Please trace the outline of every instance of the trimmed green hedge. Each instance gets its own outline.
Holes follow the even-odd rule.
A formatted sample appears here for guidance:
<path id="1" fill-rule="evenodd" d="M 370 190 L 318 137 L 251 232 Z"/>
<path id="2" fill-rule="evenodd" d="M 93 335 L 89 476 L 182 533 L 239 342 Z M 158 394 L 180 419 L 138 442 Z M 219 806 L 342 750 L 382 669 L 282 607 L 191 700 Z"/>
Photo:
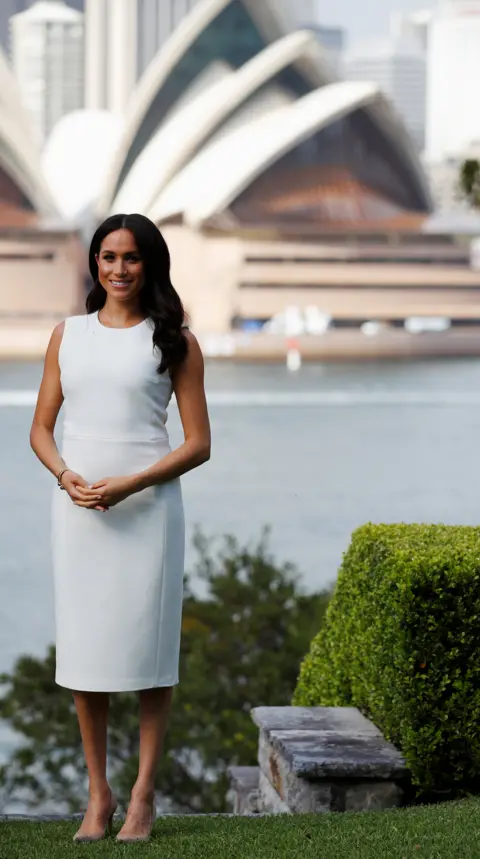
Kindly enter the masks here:
<path id="1" fill-rule="evenodd" d="M 293 701 L 296 706 L 356 706 L 377 725 L 403 753 L 419 790 L 464 789 L 478 792 L 480 785 L 480 528 L 437 525 L 366 525 L 355 531 L 340 569 L 337 584 L 322 628 L 303 663 Z"/>

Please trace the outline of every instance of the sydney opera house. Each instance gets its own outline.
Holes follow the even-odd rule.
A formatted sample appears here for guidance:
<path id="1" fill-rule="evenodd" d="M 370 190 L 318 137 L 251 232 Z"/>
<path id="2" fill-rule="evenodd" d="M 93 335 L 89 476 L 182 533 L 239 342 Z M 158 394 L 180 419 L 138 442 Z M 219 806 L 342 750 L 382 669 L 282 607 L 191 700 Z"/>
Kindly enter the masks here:
<path id="1" fill-rule="evenodd" d="M 82 111 L 65 117 L 54 131 L 42 156 L 37 152 L 7 64 L 0 59 L 0 313 L 0 334 L 14 324 L 48 327 L 67 313 L 77 312 L 83 303 L 82 242 L 98 221 L 112 212 L 143 212 L 158 223 L 171 246 L 174 278 L 197 332 L 214 336 L 258 328 L 290 307 L 317 309 L 331 319 L 332 330 L 358 333 L 363 323 L 374 320 L 398 333 L 407 317 L 448 317 L 463 332 L 480 321 L 475 296 L 480 288 L 480 276 L 468 266 L 468 253 L 449 236 L 431 231 L 432 202 L 428 184 L 415 148 L 400 118 L 375 84 L 339 81 L 313 31 L 287 32 L 272 0 L 200 0 L 165 44 L 141 78 L 122 120 L 99 111 Z"/>

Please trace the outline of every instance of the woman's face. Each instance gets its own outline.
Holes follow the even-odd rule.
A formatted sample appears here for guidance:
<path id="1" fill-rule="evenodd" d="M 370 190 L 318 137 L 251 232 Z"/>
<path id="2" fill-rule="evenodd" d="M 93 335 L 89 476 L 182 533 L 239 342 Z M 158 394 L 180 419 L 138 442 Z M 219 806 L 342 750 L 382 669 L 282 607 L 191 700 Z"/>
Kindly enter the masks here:
<path id="1" fill-rule="evenodd" d="M 144 263 L 139 254 L 133 234 L 127 229 L 119 229 L 106 236 L 96 257 L 98 268 L 98 279 L 109 297 L 113 298 L 117 301 L 131 301 L 139 295 L 144 283 Z"/>

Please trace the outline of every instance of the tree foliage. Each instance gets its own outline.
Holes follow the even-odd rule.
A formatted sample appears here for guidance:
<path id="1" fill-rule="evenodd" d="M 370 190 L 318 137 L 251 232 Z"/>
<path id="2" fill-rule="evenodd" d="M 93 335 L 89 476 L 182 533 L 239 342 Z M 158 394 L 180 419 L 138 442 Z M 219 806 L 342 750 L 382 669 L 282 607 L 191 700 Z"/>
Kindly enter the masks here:
<path id="1" fill-rule="evenodd" d="M 476 208 L 480 207 L 480 161 L 476 159 L 468 159 L 463 162 L 461 167 L 459 180 L 460 184 L 460 188 L 463 194 L 471 205 Z"/>
<path id="2" fill-rule="evenodd" d="M 300 662 L 321 625 L 329 597 L 328 591 L 307 594 L 300 590 L 297 571 L 292 564 L 276 565 L 268 550 L 268 533 L 266 529 L 255 547 L 242 546 L 232 537 L 227 537 L 214 555 L 211 542 L 198 532 L 194 540 L 197 556 L 193 575 L 204 584 L 205 595 L 200 597 L 192 591 L 186 578 L 180 665 L 180 682 L 175 691 L 162 762 L 157 779 L 157 791 L 177 809 L 188 811 L 221 811 L 227 809 L 227 767 L 232 764 L 252 765 L 256 763 L 257 731 L 250 717 L 251 707 L 289 705 L 296 683 Z M 71 694 L 54 683 L 55 651 L 50 646 L 45 660 L 24 656 L 17 661 L 11 673 L 0 677 L 5 690 L 0 700 L 0 715 L 24 740 L 0 773 L 0 800 L 2 788 L 4 799 L 21 795 L 33 807 L 46 802 L 65 805 L 74 811 L 85 798 L 86 776 L 79 733 Z M 138 761 L 138 698 L 132 693 L 116 693 L 110 698 L 109 774 L 121 801 L 125 802 L 135 778 Z"/>

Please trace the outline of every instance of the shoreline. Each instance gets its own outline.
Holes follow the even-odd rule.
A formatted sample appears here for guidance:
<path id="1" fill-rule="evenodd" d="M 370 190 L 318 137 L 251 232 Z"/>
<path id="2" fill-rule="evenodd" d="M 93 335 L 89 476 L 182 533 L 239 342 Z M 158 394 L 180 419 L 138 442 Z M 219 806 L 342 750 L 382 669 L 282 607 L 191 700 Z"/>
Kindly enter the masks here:
<path id="1" fill-rule="evenodd" d="M 367 336 L 359 330 L 332 329 L 321 335 L 300 335 L 296 337 L 269 334 L 234 331 L 227 333 L 197 333 L 205 358 L 210 361 L 251 363 L 285 363 L 289 350 L 298 351 L 303 362 L 395 360 L 452 357 L 480 357 L 480 325 L 452 328 L 443 332 L 429 332 L 413 334 L 401 329 L 391 329 L 383 330 L 373 336 Z M 49 320 L 42 323 L 37 320 L 25 320 L 0 324 L 0 362 L 43 360 L 50 336 L 54 326 L 59 320 Z"/>

